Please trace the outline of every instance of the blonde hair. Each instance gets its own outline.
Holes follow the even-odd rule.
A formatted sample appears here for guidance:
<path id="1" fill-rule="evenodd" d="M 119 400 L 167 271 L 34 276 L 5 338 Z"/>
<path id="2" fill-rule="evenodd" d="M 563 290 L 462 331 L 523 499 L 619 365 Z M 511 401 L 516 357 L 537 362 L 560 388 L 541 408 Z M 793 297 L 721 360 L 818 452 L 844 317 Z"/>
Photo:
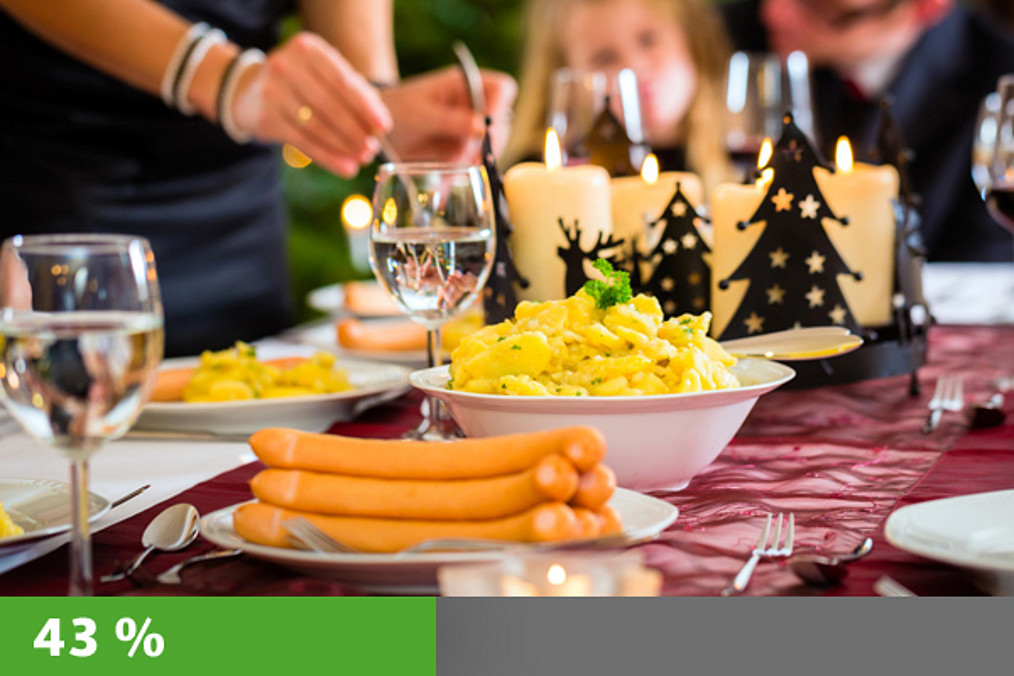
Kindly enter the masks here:
<path id="1" fill-rule="evenodd" d="M 686 115 L 679 125 L 679 136 L 685 143 L 688 170 L 700 174 L 707 190 L 720 182 L 733 179 L 732 167 L 725 149 L 724 134 L 724 108 L 722 92 L 728 60 L 731 54 L 724 28 L 716 12 L 701 0 L 640 0 L 669 16 L 683 32 L 691 58 L 698 74 L 697 89 Z M 505 166 L 542 153 L 548 110 L 548 91 L 554 71 L 567 65 L 559 38 L 559 29 L 569 8 L 579 4 L 612 0 L 527 0 L 525 12 L 526 40 L 520 75 L 519 95 L 514 115 L 511 135 L 504 152 Z"/>

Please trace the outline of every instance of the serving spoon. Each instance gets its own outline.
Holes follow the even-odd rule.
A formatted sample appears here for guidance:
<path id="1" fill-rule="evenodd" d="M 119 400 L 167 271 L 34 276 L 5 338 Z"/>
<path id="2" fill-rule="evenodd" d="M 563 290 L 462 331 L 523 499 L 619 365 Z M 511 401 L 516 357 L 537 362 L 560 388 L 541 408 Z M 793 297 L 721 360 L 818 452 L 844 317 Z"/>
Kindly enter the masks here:
<path id="1" fill-rule="evenodd" d="M 100 582 L 109 582 L 123 579 L 133 574 L 153 551 L 178 551 L 188 546 L 196 539 L 199 529 L 199 513 L 193 505 L 186 503 L 178 503 L 162 511 L 148 525 L 142 535 L 142 543 L 145 549 L 122 571 L 103 576 Z"/>
<path id="2" fill-rule="evenodd" d="M 814 554 L 804 554 L 791 557 L 788 561 L 788 565 L 792 571 L 806 583 L 816 586 L 828 586 L 839 583 L 847 573 L 846 564 L 864 556 L 873 549 L 873 538 L 866 538 L 850 553 L 834 557 L 830 557 Z"/>
<path id="3" fill-rule="evenodd" d="M 840 355 L 853 351 L 863 344 L 862 337 L 851 334 L 848 329 L 840 327 L 805 327 L 797 329 L 791 329 L 720 342 L 721 346 L 732 355 L 739 357 L 759 357 L 779 361 L 796 361 L 820 359 Z"/>

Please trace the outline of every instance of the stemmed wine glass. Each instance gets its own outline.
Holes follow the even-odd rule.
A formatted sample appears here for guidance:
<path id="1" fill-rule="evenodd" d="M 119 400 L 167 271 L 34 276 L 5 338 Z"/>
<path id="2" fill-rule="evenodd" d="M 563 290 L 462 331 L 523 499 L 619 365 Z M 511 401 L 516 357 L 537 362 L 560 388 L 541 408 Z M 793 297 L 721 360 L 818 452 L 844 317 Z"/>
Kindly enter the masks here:
<path id="1" fill-rule="evenodd" d="M 154 384 L 155 372 L 163 354 L 163 313 L 153 253 L 145 238 L 123 235 L 50 235 L 16 236 L 5 241 L 0 252 L 0 366 L 4 403 L 31 438 L 64 454 L 71 462 L 72 509 L 69 595 L 79 596 L 92 594 L 92 573 L 88 507 L 89 459 L 103 444 L 128 432 Z"/>
<path id="2" fill-rule="evenodd" d="M 981 193 L 990 214 L 998 223 L 1009 231 L 1014 232 L 1014 74 L 1001 77 L 998 82 L 999 107 L 996 114 L 997 123 L 989 174 Z"/>
<path id="3" fill-rule="evenodd" d="M 796 125 L 813 140 L 814 132 L 809 66 L 805 54 L 796 50 L 782 60 L 777 54 L 738 51 L 731 57 L 726 75 L 726 146 L 735 166 L 749 179 L 757 161 L 757 155 L 765 138 L 776 140 L 781 133 L 782 119 L 786 111 L 791 111 Z"/>
<path id="4" fill-rule="evenodd" d="M 442 325 L 468 308 L 479 295 L 491 271 L 495 244 L 494 217 L 489 182 L 484 167 L 436 163 L 387 163 L 379 168 L 374 195 L 374 215 L 370 237 L 370 263 L 375 275 L 403 312 L 427 329 L 428 366 L 439 366 L 441 362 L 440 330 Z M 424 409 L 424 419 L 420 426 L 407 434 L 408 439 L 445 440 L 460 438 L 460 431 L 448 416 L 442 415 L 439 400 L 428 396 Z"/>

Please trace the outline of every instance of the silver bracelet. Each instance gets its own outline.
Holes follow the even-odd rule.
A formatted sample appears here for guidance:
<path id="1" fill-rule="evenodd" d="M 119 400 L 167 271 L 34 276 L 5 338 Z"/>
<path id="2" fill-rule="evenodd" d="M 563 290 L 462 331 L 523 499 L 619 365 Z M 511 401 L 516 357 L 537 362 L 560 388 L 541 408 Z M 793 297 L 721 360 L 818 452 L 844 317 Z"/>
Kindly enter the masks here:
<path id="1" fill-rule="evenodd" d="M 233 117 L 232 108 L 238 84 L 244 72 L 252 65 L 263 63 L 266 57 L 262 50 L 254 48 L 250 48 L 239 54 L 229 66 L 224 76 L 220 88 L 218 99 L 218 116 L 220 125 L 229 137 L 235 142 L 241 144 L 248 143 L 252 137 L 252 133 L 248 131 L 243 131 L 239 129 Z"/>
<path id="2" fill-rule="evenodd" d="M 212 29 L 197 38 L 189 54 L 184 60 L 181 72 L 176 84 L 174 98 L 177 109 L 185 115 L 192 116 L 196 111 L 186 96 L 198 68 L 212 46 L 227 41 L 225 33 L 218 29 Z"/>
<path id="3" fill-rule="evenodd" d="M 164 103 L 170 107 L 175 107 L 174 93 L 176 83 L 180 74 L 180 70 L 184 60 L 197 40 L 210 30 L 210 26 L 203 21 L 192 25 L 178 43 L 164 71 L 160 86 L 160 95 Z"/>

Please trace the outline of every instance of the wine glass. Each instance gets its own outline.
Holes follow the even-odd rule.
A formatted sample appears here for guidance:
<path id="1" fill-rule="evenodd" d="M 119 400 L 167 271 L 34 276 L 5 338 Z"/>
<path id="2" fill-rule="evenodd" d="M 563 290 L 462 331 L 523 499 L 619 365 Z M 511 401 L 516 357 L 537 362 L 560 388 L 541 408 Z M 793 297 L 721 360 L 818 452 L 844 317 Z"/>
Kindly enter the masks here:
<path id="1" fill-rule="evenodd" d="M 64 454 L 71 463 L 72 512 L 69 595 L 91 595 L 92 575 L 88 504 L 88 460 L 103 444 L 128 432 L 154 384 L 155 372 L 163 354 L 163 313 L 153 254 L 148 241 L 136 236 L 116 235 L 64 234 L 17 236 L 6 240 L 0 250 L 0 366 L 5 404 L 31 438 Z"/>
<path id="2" fill-rule="evenodd" d="M 757 155 L 765 138 L 775 140 L 781 135 L 783 113 L 791 110 L 796 125 L 813 141 L 814 131 L 809 68 L 807 58 L 802 51 L 791 52 L 783 61 L 777 54 L 737 51 L 730 59 L 725 82 L 727 119 L 726 124 L 726 146 L 735 165 L 749 180 L 756 165 Z"/>
<path id="3" fill-rule="evenodd" d="M 584 143 L 596 119 L 604 109 L 608 100 L 610 109 L 621 124 L 631 142 L 631 163 L 638 168 L 649 151 L 645 143 L 636 75 L 632 69 L 623 69 L 615 72 L 595 71 L 572 68 L 561 68 L 554 71 L 550 87 L 546 126 L 555 129 L 560 140 L 564 164 L 577 164 L 589 162 L 589 153 Z"/>
<path id="4" fill-rule="evenodd" d="M 997 133 L 1000 104 L 1000 94 L 994 90 L 981 100 L 974 131 L 971 170 L 973 180 L 979 193 L 982 194 L 988 186 Z"/>
<path id="5" fill-rule="evenodd" d="M 467 309 L 479 295 L 491 271 L 495 246 L 494 216 L 489 183 L 484 167 L 434 163 L 388 163 L 379 167 L 374 195 L 374 216 L 370 236 L 370 263 L 375 275 L 403 312 L 427 329 L 428 366 L 439 366 L 441 362 L 440 328 L 445 322 Z M 444 414 L 436 397 L 428 397 L 424 409 L 424 419 L 420 426 L 407 434 L 408 439 L 447 440 L 462 436 L 453 420 Z"/>
<path id="6" fill-rule="evenodd" d="M 997 124 L 988 178 L 985 187 L 981 193 L 990 214 L 1002 227 L 1014 232 L 1014 74 L 1002 76 L 998 82 L 999 107 L 997 113 Z"/>

